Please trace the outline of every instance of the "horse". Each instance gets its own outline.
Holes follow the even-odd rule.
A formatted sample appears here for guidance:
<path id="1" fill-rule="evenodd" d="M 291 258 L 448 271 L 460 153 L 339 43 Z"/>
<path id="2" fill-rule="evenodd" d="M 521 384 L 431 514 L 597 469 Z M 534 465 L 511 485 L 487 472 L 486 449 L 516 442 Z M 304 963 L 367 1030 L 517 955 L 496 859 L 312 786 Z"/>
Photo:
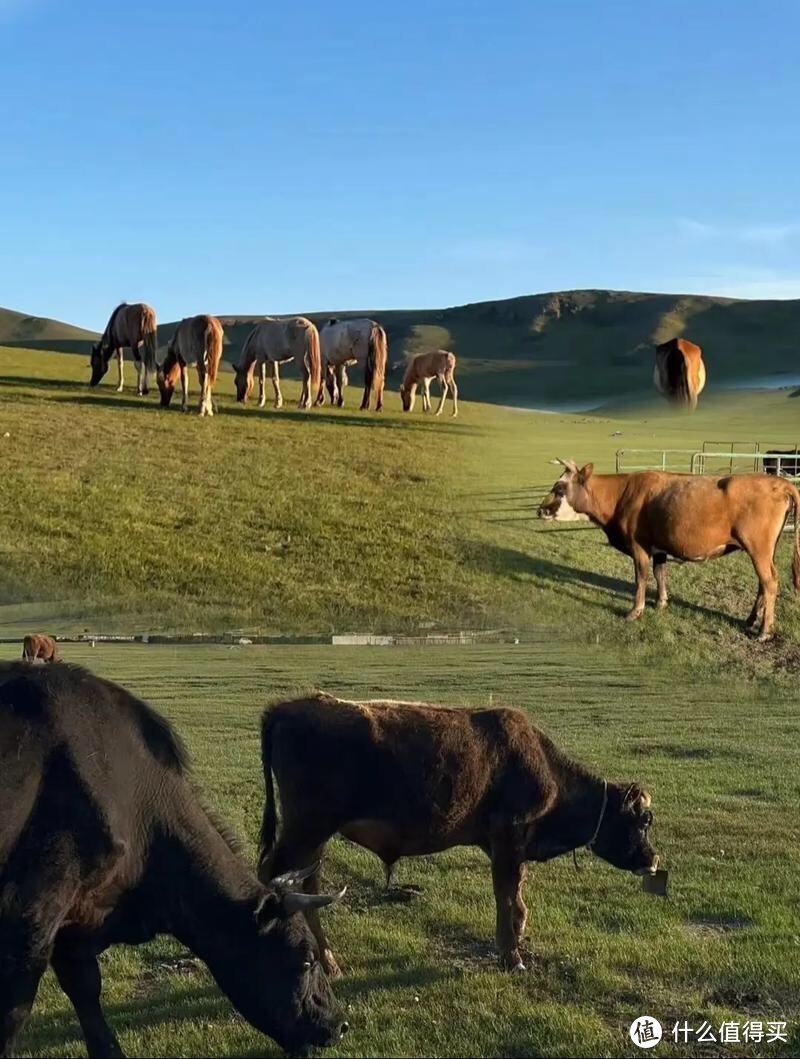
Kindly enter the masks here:
<path id="1" fill-rule="evenodd" d="M 656 347 L 656 362 L 654 370 L 654 383 L 659 392 L 669 401 L 682 406 L 691 412 L 696 409 L 699 396 L 705 386 L 706 378 L 706 371 L 700 347 L 688 340 L 679 338 L 670 340 Z"/>
<path id="2" fill-rule="evenodd" d="M 375 321 L 365 318 L 349 320 L 330 319 L 320 330 L 320 341 L 325 367 L 325 384 L 332 404 L 342 407 L 344 403 L 344 390 L 348 382 L 346 367 L 360 363 L 364 363 L 364 394 L 360 410 L 369 410 L 372 390 L 376 395 L 376 411 L 382 411 L 388 351 L 388 343 L 385 330 Z M 317 398 L 318 405 L 324 403 L 324 393 L 321 386 Z"/>
<path id="3" fill-rule="evenodd" d="M 321 387 L 321 370 L 320 337 L 315 325 L 305 317 L 295 317 L 283 320 L 269 317 L 256 324 L 246 339 L 238 362 L 234 363 L 237 401 L 245 403 L 252 389 L 254 371 L 257 365 L 259 369 L 259 407 L 264 407 L 266 402 L 265 387 L 268 364 L 275 396 L 275 408 L 281 408 L 283 404 L 279 376 L 279 365 L 293 361 L 295 357 L 302 358 L 303 387 L 299 403 L 299 408 L 310 408 Z"/>
<path id="4" fill-rule="evenodd" d="M 90 385 L 96 387 L 106 373 L 112 355 L 116 356 L 118 367 L 118 381 L 117 392 L 123 392 L 123 348 L 127 347 L 131 349 L 137 369 L 137 394 L 144 395 L 149 394 L 149 375 L 157 370 L 156 356 L 157 344 L 157 323 L 155 311 L 150 306 L 143 303 L 128 304 L 122 303 L 114 309 L 99 341 L 92 346 L 90 361 L 91 372 Z M 139 354 L 140 345 L 144 351 L 144 361 Z"/>
<path id="5" fill-rule="evenodd" d="M 169 344 L 166 357 L 162 366 L 157 372 L 157 381 L 161 396 L 161 407 L 169 407 L 179 376 L 182 390 L 182 411 L 188 410 L 188 365 L 192 362 L 196 364 L 201 393 L 199 407 L 199 416 L 213 416 L 212 388 L 216 382 L 222 354 L 224 334 L 220 321 L 214 316 L 203 314 L 183 319 L 178 326 Z"/>
<path id="6" fill-rule="evenodd" d="M 430 383 L 433 378 L 438 378 L 442 389 L 440 402 L 435 415 L 439 416 L 443 409 L 447 395 L 450 394 L 453 406 L 452 417 L 457 416 L 458 410 L 457 400 L 458 392 L 454 376 L 456 357 L 452 352 L 441 350 L 433 350 L 416 355 L 408 364 L 400 389 L 403 411 L 413 411 L 417 388 L 422 383 L 423 412 L 429 412 L 431 407 L 430 392 Z"/>

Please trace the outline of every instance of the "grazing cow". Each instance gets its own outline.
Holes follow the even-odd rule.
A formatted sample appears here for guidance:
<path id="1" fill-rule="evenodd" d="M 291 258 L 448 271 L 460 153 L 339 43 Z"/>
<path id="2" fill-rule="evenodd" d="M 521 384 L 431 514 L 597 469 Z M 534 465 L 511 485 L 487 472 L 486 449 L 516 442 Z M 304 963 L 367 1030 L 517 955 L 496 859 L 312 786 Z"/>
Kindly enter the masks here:
<path id="1" fill-rule="evenodd" d="M 123 392 L 123 347 L 131 349 L 137 369 L 137 393 L 145 396 L 149 391 L 149 375 L 157 369 L 156 357 L 157 343 L 157 324 L 155 311 L 148 305 L 141 303 L 131 304 L 123 303 L 113 311 L 101 339 L 92 348 L 90 386 L 97 386 L 107 371 L 111 356 L 116 355 L 118 367 L 118 381 L 117 392 Z M 144 359 L 140 357 L 139 346 L 143 347 Z"/>
<path id="2" fill-rule="evenodd" d="M 24 637 L 22 657 L 25 661 L 33 662 L 37 660 L 48 663 L 59 661 L 59 654 L 55 639 L 48 635 L 42 634 L 29 634 Z"/>
<path id="3" fill-rule="evenodd" d="M 416 355 L 408 364 L 400 389 L 403 411 L 413 411 L 418 385 L 422 384 L 422 392 L 423 412 L 429 412 L 431 407 L 430 392 L 430 383 L 433 378 L 438 378 L 442 389 L 439 405 L 435 414 L 440 416 L 449 391 L 453 405 L 452 416 L 457 416 L 458 409 L 457 402 L 458 392 L 454 376 L 456 357 L 454 353 L 443 350 L 435 350 Z"/>
<path id="4" fill-rule="evenodd" d="M 800 476 L 800 450 L 796 448 L 783 450 L 777 449 L 769 450 L 764 454 L 762 465 L 765 473 L 774 476 L 778 475 L 792 477 Z"/>
<path id="5" fill-rule="evenodd" d="M 171 934 L 206 963 L 221 990 L 248 1022 L 289 1051 L 336 1041 L 347 1027 L 341 1020 L 302 911 L 334 901 L 338 896 L 302 894 L 303 871 L 260 883 L 235 849 L 225 830 L 203 806 L 187 772 L 184 750 L 167 720 L 122 688 L 71 664 L 36 668 L 19 663 L 0 663 L 0 1057 L 14 1054 L 15 1041 L 29 1013 L 48 962 L 78 1015 L 90 1057 L 122 1056 L 120 1046 L 101 1009 L 98 955 L 112 944 L 141 944 L 161 934 Z"/>
<path id="6" fill-rule="evenodd" d="M 281 702 L 264 712 L 262 723 L 262 756 L 266 793 L 262 827 L 259 871 L 262 878 L 300 863 L 318 862 L 330 837 L 338 833 L 378 855 L 386 867 L 388 886 L 393 866 L 400 857 L 435 853 L 456 846 L 478 846 L 490 857 L 497 911 L 496 936 L 502 965 L 509 968 L 523 967 L 520 947 L 527 917 L 522 892 L 526 861 L 544 861 L 584 846 L 617 867 L 643 874 L 655 873 L 658 859 L 648 841 L 650 795 L 634 784 L 617 784 L 598 777 L 568 757 L 520 711 L 512 709 L 457 709 L 416 703 L 344 701 L 319 693 Z M 327 971 L 334 975 L 339 971 L 313 908 L 306 914 Z M 276 842 L 275 782 L 279 790 L 282 813 L 280 835 Z M 319 889 L 316 872 L 305 885 L 314 894 Z"/>
<path id="7" fill-rule="evenodd" d="M 266 402 L 265 388 L 267 366 L 269 366 L 275 397 L 275 409 L 283 406 L 278 365 L 290 362 L 296 357 L 301 358 L 303 383 L 299 407 L 304 408 L 311 407 L 321 387 L 321 370 L 320 337 L 316 327 L 311 321 L 303 317 L 295 317 L 289 319 L 267 318 L 255 325 L 245 341 L 240 358 L 234 365 L 237 401 L 244 403 L 252 392 L 254 368 L 259 368 L 259 407 L 264 407 Z"/>
<path id="8" fill-rule="evenodd" d="M 669 401 L 692 411 L 696 409 L 699 396 L 705 386 L 706 378 L 706 371 L 700 347 L 685 339 L 672 339 L 656 347 L 656 361 L 654 371 L 654 383 L 659 392 Z"/>
<path id="9" fill-rule="evenodd" d="M 364 364 L 364 393 L 360 410 L 369 410 L 372 390 L 376 396 L 376 411 L 382 411 L 388 352 L 388 343 L 386 333 L 382 326 L 375 321 L 363 318 L 340 321 L 334 318 L 329 320 L 320 330 L 320 339 L 325 370 L 325 383 L 331 403 L 341 408 L 344 404 L 344 390 L 348 383 L 347 367 L 360 363 Z M 324 391 L 320 388 L 316 403 L 324 403 Z"/>
<path id="10" fill-rule="evenodd" d="M 793 509 L 795 525 L 792 571 L 795 590 L 800 590 L 800 492 L 790 482 L 758 473 L 717 477 L 652 471 L 607 475 L 594 474 L 592 463 L 579 470 L 572 460 L 560 460 L 565 470 L 539 508 L 539 518 L 558 519 L 564 500 L 576 512 L 584 514 L 603 529 L 611 545 L 633 559 L 636 582 L 634 605 L 627 616 L 630 621 L 640 618 L 645 606 L 646 588 L 651 559 L 658 591 L 657 607 L 662 610 L 668 603 L 666 568 L 667 557 L 692 562 L 709 560 L 739 550 L 747 552 L 760 582 L 755 602 L 745 627 L 760 631 L 759 640 L 771 638 L 778 581 L 773 557 L 789 511 Z"/>
<path id="11" fill-rule="evenodd" d="M 213 416 L 212 388 L 216 382 L 223 349 L 223 329 L 218 319 L 209 315 L 199 315 L 182 320 L 170 341 L 164 363 L 156 374 L 163 407 L 169 407 L 179 377 L 182 390 L 182 411 L 188 410 L 188 365 L 194 361 L 197 370 L 201 393 L 199 408 L 200 416 Z"/>

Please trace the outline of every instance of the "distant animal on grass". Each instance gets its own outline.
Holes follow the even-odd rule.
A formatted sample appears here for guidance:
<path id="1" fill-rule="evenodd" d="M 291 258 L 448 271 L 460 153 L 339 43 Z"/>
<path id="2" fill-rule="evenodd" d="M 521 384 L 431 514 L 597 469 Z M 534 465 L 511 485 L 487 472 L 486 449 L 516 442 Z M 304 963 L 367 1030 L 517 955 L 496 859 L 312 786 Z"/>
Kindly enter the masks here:
<path id="1" fill-rule="evenodd" d="M 800 591 L 800 492 L 787 480 L 757 473 L 719 477 L 652 471 L 607 475 L 595 474 L 592 463 L 579 469 L 573 460 L 561 460 L 565 470 L 539 508 L 539 518 L 558 520 L 564 501 L 576 512 L 585 514 L 604 530 L 611 545 L 633 559 L 636 582 L 634 604 L 627 616 L 631 621 L 642 616 L 651 561 L 657 586 L 657 607 L 662 610 L 668 604 L 666 558 L 696 563 L 742 550 L 750 557 L 758 579 L 758 592 L 745 627 L 758 632 L 760 641 L 772 637 L 778 582 L 774 553 L 789 512 L 795 514 L 792 570 L 794 589 Z"/>
<path id="2" fill-rule="evenodd" d="M 360 408 L 369 411 L 373 391 L 376 399 L 375 411 L 382 411 L 388 356 L 388 342 L 385 330 L 376 321 L 365 318 L 342 320 L 332 318 L 320 329 L 320 339 L 325 376 L 325 384 L 331 404 L 342 407 L 344 403 L 344 392 L 348 382 L 347 367 L 359 364 L 364 365 L 364 392 Z M 320 389 L 316 403 L 324 403 L 324 391 Z"/>
<path id="3" fill-rule="evenodd" d="M 107 371 L 112 355 L 116 356 L 118 368 L 118 381 L 117 392 L 122 392 L 124 387 L 123 366 L 123 348 L 130 348 L 137 368 L 137 393 L 145 396 L 149 391 L 149 376 L 157 370 L 157 324 L 155 311 L 148 305 L 141 303 L 130 304 L 122 303 L 113 311 L 99 342 L 93 345 L 90 359 L 91 373 L 90 386 L 97 386 Z"/>
<path id="4" fill-rule="evenodd" d="M 164 362 L 157 372 L 157 380 L 161 396 L 161 407 L 169 407 L 179 378 L 182 391 L 182 411 L 188 410 L 188 367 L 193 362 L 196 367 L 200 388 L 199 416 L 214 416 L 212 390 L 217 379 L 219 366 L 222 356 L 224 336 L 222 325 L 216 317 L 208 315 L 200 315 L 182 319 L 170 341 Z"/>
<path id="5" fill-rule="evenodd" d="M 415 355 L 408 364 L 400 389 L 403 411 L 413 411 L 417 389 L 421 384 L 423 411 L 427 413 L 431 409 L 430 386 L 432 379 L 437 378 L 441 387 L 441 398 L 435 414 L 440 415 L 443 409 L 447 395 L 450 394 L 453 406 L 452 415 L 457 417 L 458 409 L 457 401 L 458 391 L 454 376 L 456 357 L 454 353 L 443 350 L 434 350 Z"/>
<path id="6" fill-rule="evenodd" d="M 265 711 L 262 721 L 262 758 L 266 798 L 261 830 L 259 873 L 262 879 L 300 863 L 319 863 L 329 839 L 338 833 L 376 854 L 385 866 L 388 886 L 394 864 L 402 857 L 431 854 L 458 846 L 478 846 L 490 859 L 496 906 L 496 938 L 502 965 L 511 969 L 523 967 L 522 945 L 527 913 L 521 896 L 527 861 L 546 861 L 585 846 L 616 867 L 646 875 L 656 871 L 658 859 L 649 842 L 650 795 L 635 784 L 609 782 L 569 758 L 521 711 L 513 709 L 464 709 L 400 702 L 351 702 L 316 693 L 280 702 Z M 325 969 L 334 976 L 339 970 L 314 908 L 307 915 Z M 307 889 L 316 893 L 320 881 L 316 872 L 308 878 Z M 280 833 L 277 826 L 276 786 L 281 806 Z"/>
<path id="7" fill-rule="evenodd" d="M 303 316 L 285 319 L 267 318 L 256 324 L 246 339 L 240 357 L 234 365 L 237 402 L 246 402 L 252 390 L 254 371 L 259 373 L 259 407 L 264 407 L 266 402 L 266 375 L 269 370 L 275 396 L 274 407 L 281 408 L 283 404 L 278 367 L 297 358 L 301 362 L 303 383 L 299 407 L 310 408 L 315 401 L 321 386 L 321 370 L 320 337 L 315 325 Z"/>
<path id="8" fill-rule="evenodd" d="M 800 450 L 793 448 L 784 450 L 778 449 L 768 450 L 764 455 L 762 463 L 764 474 L 794 477 L 800 476 Z"/>
<path id="9" fill-rule="evenodd" d="M 703 361 L 701 348 L 687 339 L 675 338 L 656 346 L 656 361 L 654 371 L 654 383 L 659 392 L 669 401 L 692 411 L 696 409 L 699 396 L 706 384 L 706 369 Z"/>
<path id="10" fill-rule="evenodd" d="M 302 912 L 331 903 L 342 895 L 311 895 L 301 892 L 305 870 L 260 883 L 222 824 L 203 806 L 189 775 L 184 749 L 167 720 L 120 687 L 73 665 L 39 667 L 0 662 L 0 1056 L 12 1056 L 48 963 L 78 1016 L 90 1058 L 122 1056 L 120 1045 L 100 1006 L 101 981 L 98 955 L 114 944 L 140 945 L 160 935 L 172 935 L 205 963 L 219 987 L 248 1022 L 293 1053 L 336 1042 L 346 1030 Z M 140 1002 L 146 1020 L 149 1001 Z"/>
<path id="11" fill-rule="evenodd" d="M 22 659 L 31 662 L 39 660 L 46 663 L 59 662 L 59 654 L 57 644 L 53 637 L 43 634 L 29 634 L 24 637 Z"/>

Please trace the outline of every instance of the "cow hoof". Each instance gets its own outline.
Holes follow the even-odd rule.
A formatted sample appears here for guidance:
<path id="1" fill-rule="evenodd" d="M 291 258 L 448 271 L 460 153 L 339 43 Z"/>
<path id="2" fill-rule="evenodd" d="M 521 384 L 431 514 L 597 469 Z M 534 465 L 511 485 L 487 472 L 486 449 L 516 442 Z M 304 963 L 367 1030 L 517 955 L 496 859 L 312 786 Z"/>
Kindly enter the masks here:
<path id="1" fill-rule="evenodd" d="M 757 636 L 757 641 L 760 643 L 767 643 L 773 641 L 776 635 L 772 632 L 762 632 Z"/>
<path id="2" fill-rule="evenodd" d="M 122 393 L 124 389 L 125 388 L 121 385 L 120 385 L 116 388 L 116 392 L 118 393 Z"/>

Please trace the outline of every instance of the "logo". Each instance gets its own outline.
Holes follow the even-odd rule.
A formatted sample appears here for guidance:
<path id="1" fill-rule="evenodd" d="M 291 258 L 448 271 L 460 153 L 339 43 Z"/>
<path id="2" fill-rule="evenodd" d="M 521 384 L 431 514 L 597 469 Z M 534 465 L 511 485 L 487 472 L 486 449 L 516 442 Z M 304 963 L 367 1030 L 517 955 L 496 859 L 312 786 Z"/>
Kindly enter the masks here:
<path id="1" fill-rule="evenodd" d="M 642 1015 L 635 1019 L 630 1026 L 629 1033 L 631 1039 L 636 1046 L 643 1049 L 649 1049 L 658 1044 L 662 1038 L 662 1026 L 657 1019 L 649 1015 Z"/>

